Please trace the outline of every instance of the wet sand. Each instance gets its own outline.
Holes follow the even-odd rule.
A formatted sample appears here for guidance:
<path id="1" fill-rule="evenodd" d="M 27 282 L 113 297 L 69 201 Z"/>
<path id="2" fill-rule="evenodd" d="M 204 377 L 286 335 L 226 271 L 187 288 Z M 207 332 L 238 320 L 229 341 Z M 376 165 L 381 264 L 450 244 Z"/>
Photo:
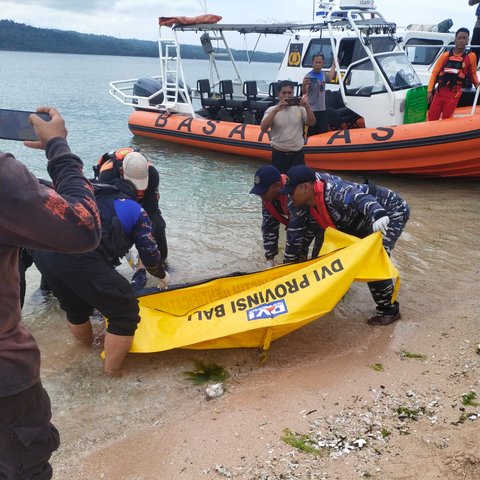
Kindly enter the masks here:
<path id="1" fill-rule="evenodd" d="M 371 327 L 364 322 L 375 309 L 366 285 L 356 283 L 332 313 L 272 344 L 265 364 L 256 349 L 196 351 L 180 350 L 148 355 L 130 355 L 125 363 L 130 375 L 115 380 L 103 377 L 99 344 L 92 351 L 80 348 L 68 332 L 63 315 L 55 301 L 34 294 L 36 271 L 29 271 L 30 297 L 25 309 L 25 320 L 42 348 L 42 377 L 53 403 L 53 420 L 61 433 L 62 445 L 52 458 L 56 479 L 206 479 L 229 478 L 254 479 L 480 479 L 480 408 L 462 405 L 462 394 L 475 390 L 480 395 L 480 356 L 476 348 L 480 341 L 480 183 L 420 180 L 377 176 L 375 182 L 398 190 L 409 202 L 413 214 L 392 255 L 403 279 L 399 297 L 403 319 L 387 327 Z M 203 387 L 195 387 L 185 380 L 181 372 L 192 369 L 193 360 L 215 361 L 232 373 L 223 396 L 207 402 Z M 311 437 L 326 446 L 319 455 L 301 452 L 281 440 L 285 428 Z M 261 258 L 251 259 L 239 252 L 215 251 L 218 265 L 240 270 L 261 268 Z M 260 243 L 257 223 L 251 230 L 252 242 Z M 367 440 L 362 449 L 351 446 L 358 438 Z M 406 358 L 405 352 L 425 355 L 424 359 Z M 100 335 L 103 327 L 99 321 L 95 326 Z M 383 372 L 371 367 L 381 363 Z"/>

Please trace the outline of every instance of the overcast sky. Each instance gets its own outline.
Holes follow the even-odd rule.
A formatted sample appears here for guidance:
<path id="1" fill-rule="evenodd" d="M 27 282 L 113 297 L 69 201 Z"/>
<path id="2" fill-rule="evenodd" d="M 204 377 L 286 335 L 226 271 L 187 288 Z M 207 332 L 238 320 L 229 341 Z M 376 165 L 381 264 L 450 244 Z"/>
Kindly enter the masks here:
<path id="1" fill-rule="evenodd" d="M 38 27 L 72 30 L 85 33 L 103 34 L 123 38 L 134 38 L 148 40 L 157 40 L 157 20 L 158 16 L 193 16 L 204 13 L 204 5 L 207 4 L 208 12 L 223 16 L 223 23 L 306 22 L 312 22 L 313 1 L 307 0 L 134 0 L 0 0 L 0 18 L 8 19 Z M 412 23 L 437 23 L 449 17 L 454 21 L 454 29 L 465 26 L 472 31 L 475 20 L 475 7 L 470 7 L 467 0 L 456 0 L 448 2 L 444 0 L 376 0 L 376 6 L 388 20 L 396 22 L 398 26 L 405 26 Z M 273 42 L 267 42 L 260 50 L 276 50 Z M 241 43 L 230 45 L 236 48 L 242 48 Z M 282 46 L 275 51 L 284 50 Z"/>

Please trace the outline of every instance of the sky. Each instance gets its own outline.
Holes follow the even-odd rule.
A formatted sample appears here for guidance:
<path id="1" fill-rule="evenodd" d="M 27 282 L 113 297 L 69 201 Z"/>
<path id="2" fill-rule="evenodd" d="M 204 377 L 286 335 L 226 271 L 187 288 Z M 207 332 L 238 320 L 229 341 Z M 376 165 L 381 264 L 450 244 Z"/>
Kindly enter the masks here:
<path id="1" fill-rule="evenodd" d="M 133 38 L 145 40 L 157 40 L 158 36 L 157 20 L 158 16 L 195 16 L 206 12 L 223 16 L 222 23 L 250 23 L 293 22 L 308 23 L 312 22 L 313 0 L 134 0 L 0 0 L 0 19 L 7 19 L 37 27 L 50 28 L 113 36 L 121 38 Z M 466 27 L 472 30 L 476 19 L 475 14 L 476 6 L 470 7 L 467 0 L 457 0 L 450 2 L 443 0 L 375 0 L 376 6 L 388 21 L 393 21 L 399 26 L 405 26 L 412 23 L 422 23 L 435 24 L 450 17 L 454 23 L 453 29 Z M 273 51 L 282 51 L 284 46 L 278 47 L 273 39 L 260 44 L 258 50 Z M 241 40 L 232 40 L 230 46 L 236 48 L 242 48 L 244 44 Z M 183 43 L 199 43 L 193 36 Z"/>

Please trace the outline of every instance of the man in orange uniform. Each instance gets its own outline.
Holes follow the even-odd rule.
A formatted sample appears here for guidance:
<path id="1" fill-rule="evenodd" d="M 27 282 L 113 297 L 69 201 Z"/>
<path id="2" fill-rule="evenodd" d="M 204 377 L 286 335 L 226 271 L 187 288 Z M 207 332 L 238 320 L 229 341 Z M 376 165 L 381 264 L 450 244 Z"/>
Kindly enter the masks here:
<path id="1" fill-rule="evenodd" d="M 428 113 L 428 120 L 438 120 L 442 115 L 442 119 L 451 118 L 462 94 L 462 88 L 466 79 L 470 79 L 476 88 L 479 84 L 476 72 L 477 64 L 476 54 L 465 49 L 469 42 L 469 30 L 465 28 L 461 28 L 456 32 L 455 39 L 455 47 L 452 49 L 443 53 L 437 61 L 432 72 L 428 87 L 427 100 L 431 104 Z M 433 96 L 433 87 L 438 86 Z"/>

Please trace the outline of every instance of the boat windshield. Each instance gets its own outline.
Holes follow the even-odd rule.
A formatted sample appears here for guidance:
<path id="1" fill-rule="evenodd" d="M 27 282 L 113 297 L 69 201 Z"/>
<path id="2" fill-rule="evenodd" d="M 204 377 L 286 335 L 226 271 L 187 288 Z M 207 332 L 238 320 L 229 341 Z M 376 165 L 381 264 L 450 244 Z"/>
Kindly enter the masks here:
<path id="1" fill-rule="evenodd" d="M 411 63 L 415 65 L 430 65 L 434 61 L 443 45 L 443 40 L 415 38 L 410 38 L 406 43 L 404 47 L 405 50 Z"/>
<path id="2" fill-rule="evenodd" d="M 389 83 L 390 88 L 395 91 L 411 88 L 422 85 L 422 84 L 406 55 L 400 51 L 399 53 L 381 54 L 375 56 L 381 69 L 385 77 Z"/>
<path id="3" fill-rule="evenodd" d="M 347 69 L 349 65 L 368 56 L 363 45 L 359 39 L 351 37 L 352 38 L 343 38 L 339 40 L 338 57 L 340 68 Z M 324 68 L 330 68 L 333 60 L 333 53 L 330 38 L 327 37 L 323 38 L 312 38 L 303 57 L 302 63 L 302 67 L 312 67 L 313 55 L 321 53 L 324 55 Z M 396 43 L 391 37 L 383 36 L 378 37 L 370 37 L 370 43 L 371 49 L 374 54 L 379 53 L 391 52 L 395 49 Z"/>
<path id="4" fill-rule="evenodd" d="M 421 83 L 413 68 L 403 52 L 397 53 L 387 53 L 374 55 L 378 64 L 391 90 L 396 91 L 410 88 L 421 85 Z M 344 80 L 346 95 L 367 96 L 383 93 L 387 91 L 385 82 L 374 68 L 370 59 L 366 59 L 352 66 Z"/>

